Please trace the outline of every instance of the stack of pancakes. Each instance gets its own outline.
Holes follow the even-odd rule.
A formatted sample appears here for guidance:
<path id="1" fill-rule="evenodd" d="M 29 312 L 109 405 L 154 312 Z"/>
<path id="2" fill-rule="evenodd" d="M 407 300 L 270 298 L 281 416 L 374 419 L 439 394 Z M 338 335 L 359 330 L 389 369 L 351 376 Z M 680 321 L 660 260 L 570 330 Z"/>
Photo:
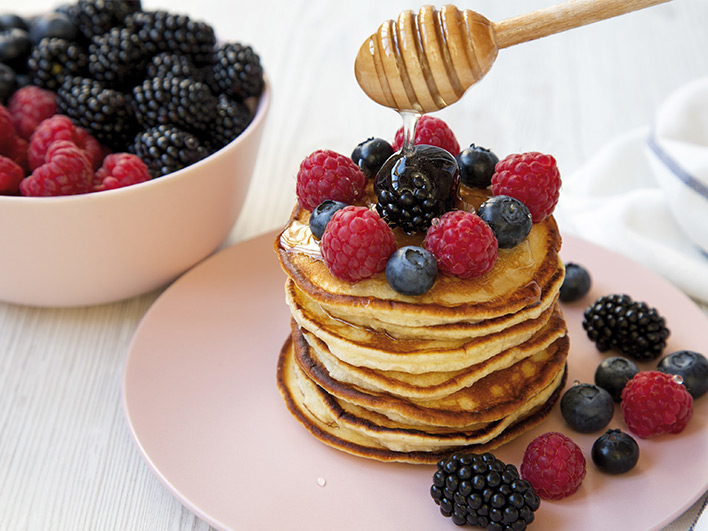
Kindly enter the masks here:
<path id="1" fill-rule="evenodd" d="M 390 288 L 383 273 L 353 284 L 331 276 L 319 253 L 319 247 L 308 227 L 309 212 L 296 205 L 288 224 L 276 240 L 275 248 L 287 277 L 285 286 L 286 300 L 292 312 L 292 331 L 282 348 L 278 366 L 278 385 L 290 411 L 319 441 L 353 454 L 385 461 L 432 463 L 456 450 L 489 451 L 543 421 L 564 386 L 568 342 L 565 323 L 557 300 L 565 269 L 558 255 L 561 239 L 553 217 L 535 224 L 526 240 L 511 250 L 500 249 L 494 269 L 479 278 L 465 279 L 439 274 L 433 288 L 421 296 L 403 296 Z M 474 209 L 487 197 L 483 191 L 468 191 L 459 208 Z M 420 243 L 422 239 L 396 233 L 399 246 Z"/>

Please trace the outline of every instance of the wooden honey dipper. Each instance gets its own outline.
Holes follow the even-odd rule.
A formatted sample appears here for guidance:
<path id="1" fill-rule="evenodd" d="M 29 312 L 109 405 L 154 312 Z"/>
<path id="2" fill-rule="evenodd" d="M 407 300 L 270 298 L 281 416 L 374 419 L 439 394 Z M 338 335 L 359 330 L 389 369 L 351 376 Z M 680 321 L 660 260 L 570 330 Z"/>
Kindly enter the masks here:
<path id="1" fill-rule="evenodd" d="M 461 10 L 450 4 L 438 9 L 431 6 L 422 6 L 416 16 L 411 10 L 401 12 L 396 21 L 388 20 L 362 44 L 355 61 L 355 73 L 358 83 L 367 95 L 379 104 L 402 111 L 411 111 L 421 113 L 437 111 L 459 100 L 467 89 L 482 78 L 490 69 L 500 49 L 666 2 L 671 0 L 570 0 L 564 3 L 494 23 L 474 11 Z"/>

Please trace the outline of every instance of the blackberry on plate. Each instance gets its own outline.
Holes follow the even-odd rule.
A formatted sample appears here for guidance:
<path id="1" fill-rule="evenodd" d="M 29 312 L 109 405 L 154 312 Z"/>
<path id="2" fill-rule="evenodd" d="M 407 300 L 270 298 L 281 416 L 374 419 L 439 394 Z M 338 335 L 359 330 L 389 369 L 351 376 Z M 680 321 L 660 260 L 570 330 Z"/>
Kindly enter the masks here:
<path id="1" fill-rule="evenodd" d="M 666 341 L 670 334 L 664 319 L 655 308 L 650 307 L 647 303 L 635 301 L 629 296 L 625 294 L 611 294 L 599 298 L 585 310 L 582 325 L 586 332 L 589 339 L 595 343 L 598 350 L 603 351 L 615 349 L 632 358 L 643 361 L 653 360 L 660 356 L 666 345 Z"/>
<path id="2" fill-rule="evenodd" d="M 334 214 L 334 213 L 349 205 L 346 203 L 327 199 L 318 205 L 311 213 L 309 220 L 309 227 L 314 237 L 318 240 L 322 238 L 328 222 Z"/>
<path id="3" fill-rule="evenodd" d="M 485 188 L 491 185 L 491 181 L 496 165 L 499 161 L 498 157 L 489 149 L 473 144 L 462 150 L 456 157 L 460 172 L 460 182 L 470 187 Z"/>
<path id="4" fill-rule="evenodd" d="M 610 429 L 596 440 L 593 445 L 591 451 L 591 458 L 599 470 L 611 474 L 621 474 L 629 471 L 637 464 L 640 453 L 639 447 L 635 439 L 628 434 L 618 429 Z"/>
<path id="5" fill-rule="evenodd" d="M 60 113 L 68 116 L 77 124 L 87 130 L 100 142 L 114 150 L 125 150 L 138 131 L 137 123 L 123 93 L 106 87 L 99 81 L 93 79 L 80 77 L 67 77 L 57 91 L 57 106 Z"/>
<path id="6" fill-rule="evenodd" d="M 153 178 L 168 174 L 190 165 L 204 158 L 209 154 L 205 147 L 201 144 L 198 138 L 190 133 L 170 125 L 162 124 L 137 134 L 132 146 L 131 151 L 142 159 L 148 167 Z"/>
<path id="7" fill-rule="evenodd" d="M 213 54 L 216 41 L 213 29 L 208 23 L 196 21 L 185 15 L 173 14 L 163 10 L 154 11 L 138 11 L 129 15 L 125 19 L 125 26 L 132 29 L 153 55 L 163 51 L 168 51 L 188 56 L 195 66 L 201 66 L 213 63 Z"/>
<path id="8" fill-rule="evenodd" d="M 15 71 L 20 71 L 24 70 L 28 58 L 31 52 L 32 46 L 28 33 L 24 30 L 16 28 L 8 28 L 6 29 L 0 29 L 0 63 L 7 65 Z"/>
<path id="9" fill-rule="evenodd" d="M 114 27 L 122 25 L 127 15 L 135 12 L 141 9 L 141 0 L 78 0 L 75 5 L 74 14 L 79 31 L 89 40 L 98 35 L 104 34 Z"/>
<path id="10" fill-rule="evenodd" d="M 47 90 L 56 91 L 66 76 L 84 75 L 87 71 L 88 63 L 88 55 L 85 50 L 76 44 L 65 39 L 54 37 L 49 37 L 41 40 L 33 49 L 28 61 L 28 68 L 31 83 Z"/>
<path id="11" fill-rule="evenodd" d="M 250 110 L 245 104 L 231 99 L 223 93 L 218 98 L 218 102 L 216 106 L 216 115 L 209 129 L 209 145 L 211 150 L 215 151 L 220 149 L 238 137 L 252 121 L 253 116 Z"/>
<path id="12" fill-rule="evenodd" d="M 444 149 L 429 145 L 415 145 L 411 153 L 404 154 L 400 152 L 389 158 L 380 169 L 374 181 L 374 189 L 378 200 L 375 208 L 391 227 L 401 227 L 407 233 L 425 232 L 431 224 L 433 219 L 452 209 L 454 204 L 459 183 L 459 174 L 455 158 Z"/>
<path id="13" fill-rule="evenodd" d="M 357 145 L 353 151 L 351 157 L 355 164 L 357 164 L 367 177 L 369 179 L 373 179 L 376 175 L 383 164 L 394 152 L 393 148 L 390 143 L 383 139 L 372 137 Z"/>
<path id="14" fill-rule="evenodd" d="M 530 232 L 533 224 L 529 210 L 520 200 L 504 195 L 491 197 L 483 202 L 477 210 L 477 214 L 489 225 L 498 241 L 498 247 L 504 249 L 513 248 L 524 240 Z"/>
<path id="15" fill-rule="evenodd" d="M 397 249 L 389 258 L 386 266 L 385 273 L 388 283 L 395 291 L 404 295 L 420 295 L 428 291 L 433 285 L 437 276 L 438 267 L 434 255 L 422 247 L 409 245 Z"/>
<path id="16" fill-rule="evenodd" d="M 560 289 L 559 298 L 562 302 L 573 302 L 578 300 L 585 296 L 590 290 L 592 282 L 589 273 L 585 267 L 576 263 L 570 262 L 565 265 L 565 277 Z"/>
<path id="17" fill-rule="evenodd" d="M 143 127 L 147 128 L 162 124 L 172 124 L 192 132 L 201 132 L 207 130 L 216 115 L 217 104 L 218 100 L 211 92 L 206 84 L 190 79 L 167 75 L 148 79 L 133 88 L 131 102 L 138 121 Z"/>
<path id="18" fill-rule="evenodd" d="M 138 36 L 128 28 L 116 27 L 105 33 L 93 37 L 88 49 L 90 57 L 89 70 L 94 77 L 111 88 L 124 89 L 132 86 L 139 81 L 143 79 L 148 62 L 151 56 L 148 50 Z"/>
<path id="19" fill-rule="evenodd" d="M 607 358 L 600 363 L 596 369 L 594 377 L 595 384 L 605 389 L 610 395 L 614 402 L 620 403 L 622 392 L 627 382 L 633 378 L 639 371 L 638 366 L 633 361 L 621 356 L 613 356 Z"/>
<path id="20" fill-rule="evenodd" d="M 214 78 L 220 90 L 236 99 L 244 100 L 250 97 L 259 96 L 263 89 L 264 84 L 263 71 L 258 54 L 249 46 L 233 42 L 219 44 L 215 49 L 215 62 L 213 68 Z"/>
<path id="21" fill-rule="evenodd" d="M 614 412 L 614 404 L 611 395 L 603 388 L 593 384 L 585 383 L 577 383 L 565 391 L 561 398 L 560 407 L 563 418 L 570 427 L 579 433 L 591 433 L 606 427 L 612 419 Z"/>
<path id="22" fill-rule="evenodd" d="M 705 356 L 697 352 L 688 350 L 681 350 L 672 353 L 661 359 L 657 366 L 657 370 L 669 374 L 680 375 L 687 390 L 691 394 L 694 399 L 698 398 L 703 395 L 708 391 L 708 361 Z"/>
<path id="23" fill-rule="evenodd" d="M 523 531 L 535 518 L 534 513 L 540 505 L 540 500 L 534 489 L 528 481 L 521 478 L 514 464 L 506 464 L 490 453 L 478 454 L 458 453 L 438 462 L 430 491 L 432 498 L 439 507 L 442 515 L 451 518 L 455 524 L 476 526 L 490 530 Z"/>

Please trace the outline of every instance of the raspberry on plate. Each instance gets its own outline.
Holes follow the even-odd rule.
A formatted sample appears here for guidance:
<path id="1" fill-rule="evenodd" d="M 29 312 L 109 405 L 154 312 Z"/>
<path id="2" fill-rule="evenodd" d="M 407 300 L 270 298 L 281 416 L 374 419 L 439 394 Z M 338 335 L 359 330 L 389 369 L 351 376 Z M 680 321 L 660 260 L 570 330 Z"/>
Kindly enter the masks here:
<path id="1" fill-rule="evenodd" d="M 414 140 L 415 145 L 423 144 L 436 146 L 446 150 L 454 157 L 460 152 L 460 146 L 453 132 L 447 124 L 439 118 L 428 115 L 423 115 L 418 121 L 415 131 Z M 395 151 L 399 150 L 403 147 L 404 134 L 404 130 L 402 126 L 396 133 L 392 146 Z"/>
<path id="2" fill-rule="evenodd" d="M 509 155 L 497 164 L 492 179 L 492 190 L 495 195 L 507 195 L 517 199 L 526 205 L 531 213 L 534 224 L 542 221 L 552 213 L 558 201 L 561 184 L 561 177 L 553 156 L 537 152 L 529 152 Z"/>
<path id="3" fill-rule="evenodd" d="M 28 141 L 39 123 L 57 113 L 56 95 L 51 91 L 33 85 L 29 85 L 19 89 L 13 94 L 8 103 L 8 108 L 10 112 L 17 134 Z"/>
<path id="4" fill-rule="evenodd" d="M 549 432 L 539 436 L 528 445 L 525 451 L 520 469 L 522 477 L 530 482 L 540 497 L 546 499 L 561 499 L 576 492 L 586 475 L 586 460 L 579 446 L 568 437 L 558 432 Z"/>
<path id="5" fill-rule="evenodd" d="M 626 384 L 622 394 L 621 408 L 624 415 L 625 422 L 631 432 L 642 438 L 646 438 L 665 433 L 678 434 L 685 428 L 693 413 L 693 398 L 682 383 L 680 377 L 657 371 L 641 371 Z"/>
<path id="6" fill-rule="evenodd" d="M 439 269 L 442 273 L 463 278 L 471 278 L 483 275 L 492 269 L 496 261 L 498 248 L 497 241 L 492 230 L 487 223 L 475 214 L 460 210 L 456 210 L 447 212 L 434 220 L 426 235 L 423 246 L 434 255 L 438 263 Z"/>
<path id="7" fill-rule="evenodd" d="M 377 213 L 363 206 L 348 206 L 335 212 L 327 225 L 321 240 L 321 252 L 325 263 L 331 273 L 340 279 L 355 282 L 372 276 L 383 271 L 389 258 L 396 249 L 395 239 L 392 231 L 386 223 Z"/>
<path id="8" fill-rule="evenodd" d="M 24 173 L 21 167 L 18 165 L 10 158 L 0 155 L 0 194 L 13 194 L 18 192 L 20 183 L 24 177 Z"/>
<path id="9" fill-rule="evenodd" d="M 20 192 L 25 196 L 50 196 L 71 195 L 91 192 L 93 185 L 93 171 L 91 162 L 85 151 L 77 147 L 72 141 L 60 140 L 51 144 L 46 153 L 46 160 L 44 164 L 36 168 L 30 176 L 22 180 L 20 184 Z"/>
<path id="10" fill-rule="evenodd" d="M 102 167 L 96 171 L 93 182 L 94 186 L 94 191 L 100 191 L 119 188 L 147 181 L 152 178 L 145 163 L 137 155 L 126 153 L 108 154 L 104 159 Z"/>
<path id="11" fill-rule="evenodd" d="M 79 148 L 85 151 L 91 163 L 94 170 L 100 167 L 103 152 L 97 140 L 90 135 L 85 129 L 75 126 L 69 117 L 57 114 L 41 122 L 35 130 L 30 139 L 28 157 L 30 169 L 34 170 L 45 163 L 45 156 L 51 144 L 59 140 L 66 140 L 72 142 Z"/>
<path id="12" fill-rule="evenodd" d="M 348 157 L 330 150 L 318 150 L 312 153 L 301 162 L 297 176 L 296 191 L 299 203 L 304 209 L 311 211 L 326 199 L 344 202 L 350 204 L 362 196 L 367 182 L 366 177 L 360 168 Z"/>

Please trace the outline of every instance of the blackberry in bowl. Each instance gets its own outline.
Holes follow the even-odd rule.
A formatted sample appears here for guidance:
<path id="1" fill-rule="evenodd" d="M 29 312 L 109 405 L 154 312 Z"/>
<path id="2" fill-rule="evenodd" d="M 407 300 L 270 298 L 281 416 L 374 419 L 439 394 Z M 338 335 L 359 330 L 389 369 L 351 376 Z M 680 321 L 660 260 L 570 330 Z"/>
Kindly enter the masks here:
<path id="1" fill-rule="evenodd" d="M 240 98 L 217 92 L 217 86 L 210 82 L 209 51 L 217 46 L 209 25 L 182 15 L 144 11 L 137 2 L 81 2 L 87 12 L 72 22 L 82 29 L 64 50 L 82 50 L 89 62 L 74 61 L 71 68 L 54 69 L 59 77 L 49 80 L 44 88 L 32 86 L 33 94 L 23 95 L 24 86 L 9 95 L 0 112 L 0 122 L 12 123 L 12 135 L 0 141 L 0 162 L 11 168 L 12 179 L 0 179 L 0 242 L 7 256 L 0 267 L 0 300 L 36 306 L 73 306 L 104 303 L 131 297 L 163 286 L 219 248 L 232 229 L 241 210 L 251 178 L 270 101 L 270 82 L 260 69 L 260 91 Z M 165 102 L 166 109 L 149 116 L 153 123 L 138 114 L 149 104 L 135 102 L 134 87 L 150 86 L 153 103 Z M 114 20 L 121 17 L 121 29 L 100 40 L 86 28 L 94 20 Z M 73 156 L 71 182 L 57 186 L 59 156 Z M 33 137 L 39 126 L 46 130 L 41 142 Z M 53 51 L 45 43 L 60 37 L 45 37 L 37 45 Z M 59 139 L 76 145 L 53 147 Z M 65 18 L 79 17 L 78 10 L 69 10 Z M 164 57 L 166 47 L 181 57 Z M 36 64 L 42 79 L 51 74 Z M 115 10 L 109 18 L 96 11 Z M 155 32 L 166 23 L 171 31 Z M 191 36 L 178 28 L 192 28 Z M 121 3 L 131 9 L 116 11 Z M 205 127 L 204 116 L 212 121 Z M 186 113 L 193 115 L 177 122 Z M 181 66 L 194 65 L 193 71 Z"/>

